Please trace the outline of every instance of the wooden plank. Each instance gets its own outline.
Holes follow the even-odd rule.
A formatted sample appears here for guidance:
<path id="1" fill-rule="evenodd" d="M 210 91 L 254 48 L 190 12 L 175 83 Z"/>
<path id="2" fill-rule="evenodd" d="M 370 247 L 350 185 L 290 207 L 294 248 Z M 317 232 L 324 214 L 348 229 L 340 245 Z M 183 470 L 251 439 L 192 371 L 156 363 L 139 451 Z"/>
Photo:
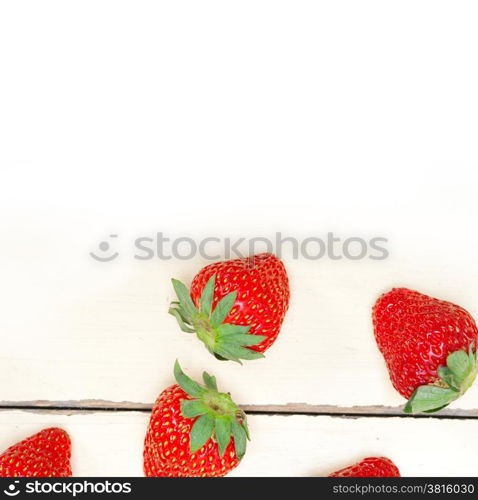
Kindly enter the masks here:
<path id="1" fill-rule="evenodd" d="M 173 382 L 172 367 L 175 359 L 179 357 L 185 371 L 198 378 L 203 368 L 217 375 L 219 381 L 242 405 L 302 405 L 350 407 L 359 406 L 399 407 L 404 401 L 392 388 L 382 359 L 376 347 L 371 326 L 370 309 L 377 295 L 393 285 L 407 285 L 462 304 L 478 317 L 478 292 L 477 265 L 472 246 L 465 248 L 460 259 L 443 261 L 443 254 L 412 253 L 412 248 L 395 250 L 388 261 L 334 261 L 325 259 L 317 262 L 284 258 L 291 278 L 292 296 L 291 306 L 278 341 L 267 353 L 266 359 L 239 365 L 215 361 L 196 339 L 179 331 L 174 319 L 166 313 L 173 295 L 169 280 L 173 275 L 189 283 L 197 269 L 208 262 L 199 258 L 182 262 L 174 260 L 141 262 L 127 257 L 128 246 L 138 220 L 129 221 L 121 249 L 125 257 L 107 265 L 95 262 L 87 255 L 99 226 L 105 227 L 106 219 L 94 222 L 92 218 L 75 216 L 66 228 L 61 217 L 40 221 L 17 218 L 17 238 L 1 243 L 6 255 L 0 262 L 2 279 L 0 285 L 2 347 L 0 369 L 0 400 L 10 402 L 45 400 L 60 401 L 99 400 L 151 404 L 162 389 Z M 466 410 L 478 408 L 478 390 L 476 386 L 451 408 Z M 36 241 L 34 254 L 26 252 L 31 241 Z"/>
<path id="2" fill-rule="evenodd" d="M 386 418 L 367 417 L 357 418 L 298 416 L 281 416 L 249 415 L 252 438 L 248 452 L 243 462 L 231 475 L 238 476 L 312 476 L 326 475 L 330 472 L 366 456 L 385 455 L 393 459 L 401 469 L 403 475 L 416 476 L 476 476 L 475 456 L 478 445 L 475 421 L 469 420 Z M 73 444 L 73 468 L 75 476 L 142 476 L 142 444 L 149 416 L 147 412 L 59 412 L 37 411 L 33 412 L 2 410 L 0 414 L 0 449 L 4 449 L 16 441 L 47 426 L 57 425 L 63 427 L 70 433 Z M 443 453 L 443 450 L 459 450 L 460 460 L 456 460 L 456 453 Z"/>

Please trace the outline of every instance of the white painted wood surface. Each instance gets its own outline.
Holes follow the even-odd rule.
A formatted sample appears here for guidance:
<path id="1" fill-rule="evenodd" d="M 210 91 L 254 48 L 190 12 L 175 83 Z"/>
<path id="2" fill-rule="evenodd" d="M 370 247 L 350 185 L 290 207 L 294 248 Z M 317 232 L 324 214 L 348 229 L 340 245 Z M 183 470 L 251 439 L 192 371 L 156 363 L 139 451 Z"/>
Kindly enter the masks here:
<path id="1" fill-rule="evenodd" d="M 240 365 L 216 362 L 194 336 L 183 334 L 167 311 L 173 296 L 170 278 L 175 277 L 189 282 L 206 260 L 135 262 L 125 249 L 116 262 L 98 264 L 88 256 L 88 218 L 72 229 L 54 230 L 51 222 L 35 227 L 31 221 L 16 228 L 23 238 L 1 242 L 7 253 L 0 263 L 3 279 L 0 284 L 2 347 L 0 369 L 1 400 L 9 402 L 43 400 L 60 401 L 98 399 L 119 402 L 152 403 L 160 391 L 172 382 L 172 366 L 177 357 L 190 375 L 198 377 L 204 369 L 215 373 L 223 388 L 231 391 L 241 404 L 263 405 L 297 403 L 316 405 L 359 406 L 377 405 L 398 406 L 404 401 L 393 389 L 373 336 L 370 314 L 372 305 L 379 294 L 394 286 L 405 285 L 459 303 L 478 318 L 478 271 L 474 251 L 463 251 L 460 259 L 449 257 L 445 267 L 443 254 L 422 255 L 413 248 L 392 249 L 387 261 L 333 261 L 325 259 L 315 262 L 284 257 L 291 281 L 292 300 L 281 334 L 264 359 Z M 478 389 L 473 389 L 452 407 L 467 409 L 478 408 Z M 34 252 L 29 255 L 30 245 L 30 240 L 35 242 Z"/>
<path id="2" fill-rule="evenodd" d="M 478 472 L 476 461 L 472 460 L 478 446 L 475 420 L 422 418 L 418 419 L 393 417 L 389 418 L 345 418 L 318 416 L 281 416 L 251 415 L 249 419 L 252 439 L 243 462 L 229 476 L 323 476 L 368 456 L 387 456 L 395 461 L 404 476 L 476 476 Z M 51 412 L 0 411 L 0 448 L 4 448 L 30 434 L 46 426 L 59 425 L 69 431 L 72 441 L 72 467 L 74 476 L 142 476 L 142 445 L 149 417 L 147 413 L 131 412 L 104 412 L 68 415 Z M 470 460 L 457 460 L 457 453 L 461 456 L 468 456 Z"/>

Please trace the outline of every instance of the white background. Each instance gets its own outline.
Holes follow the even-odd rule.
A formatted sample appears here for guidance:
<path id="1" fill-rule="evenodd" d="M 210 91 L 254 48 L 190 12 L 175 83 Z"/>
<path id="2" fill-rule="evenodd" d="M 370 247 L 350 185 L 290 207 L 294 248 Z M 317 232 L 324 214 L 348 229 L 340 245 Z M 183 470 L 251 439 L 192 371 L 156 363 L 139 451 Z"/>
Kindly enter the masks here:
<path id="1" fill-rule="evenodd" d="M 408 286 L 459 303 L 478 316 L 478 271 L 476 253 L 478 99 L 477 30 L 478 7 L 474 1 L 175 1 L 5 1 L 0 6 L 0 217 L 0 401 L 7 407 L 18 404 L 87 405 L 98 399 L 114 407 L 150 403 L 171 380 L 172 361 L 179 356 L 188 372 L 214 371 L 245 406 L 305 409 L 320 415 L 324 408 L 364 408 L 379 415 L 404 403 L 391 386 L 371 333 L 370 308 L 377 296 L 394 285 Z M 391 256 L 385 261 L 296 261 L 284 255 L 292 284 L 292 304 L 281 336 L 265 360 L 240 367 L 217 364 L 193 339 L 181 335 L 166 311 L 171 295 L 169 277 L 191 280 L 203 260 L 138 262 L 126 257 L 128 245 L 135 237 L 158 231 L 175 236 L 266 236 L 278 231 L 300 238 L 325 235 L 329 230 L 341 236 L 385 236 Z M 373 452 L 403 458 L 409 475 L 432 474 L 408 445 L 386 441 L 400 420 L 382 417 L 373 438 L 386 445 L 351 449 L 350 438 L 327 446 L 320 466 L 305 463 L 293 473 L 309 475 Z M 5 408 L 2 448 L 38 429 L 54 412 L 12 414 Z M 111 233 L 118 233 L 119 259 L 109 264 L 96 264 L 87 254 Z M 94 412 L 87 410 L 61 422 L 74 437 L 78 426 L 87 426 L 93 435 L 103 436 Z M 453 409 L 472 418 L 478 410 L 478 390 L 474 388 Z M 264 475 L 281 473 L 254 454 L 242 472 Z M 465 433 L 463 420 L 441 420 L 451 435 Z M 77 470 L 84 474 L 115 473 L 95 465 L 89 470 L 79 456 Z M 442 459 L 433 470 L 440 476 L 458 472 Z M 118 474 L 141 473 L 139 461 L 116 469 Z M 282 437 L 288 418 L 275 415 L 277 434 Z M 307 425 L 320 431 L 324 417 L 316 416 Z M 407 420 L 408 432 L 424 433 L 414 420 Z M 461 473 L 478 474 L 466 458 Z M 345 421 L 335 417 L 331 424 L 342 430 Z M 100 417 L 115 422 L 116 414 L 107 411 Z M 304 441 L 301 455 L 310 453 Z"/>

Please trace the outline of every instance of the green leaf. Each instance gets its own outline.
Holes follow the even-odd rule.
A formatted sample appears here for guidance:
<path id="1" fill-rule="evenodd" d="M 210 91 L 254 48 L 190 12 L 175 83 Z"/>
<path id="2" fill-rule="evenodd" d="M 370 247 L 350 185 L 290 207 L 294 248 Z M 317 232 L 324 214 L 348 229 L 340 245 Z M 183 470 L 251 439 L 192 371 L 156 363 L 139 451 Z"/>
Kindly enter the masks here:
<path id="1" fill-rule="evenodd" d="M 200 400 L 195 399 L 193 400 L 181 400 L 181 411 L 182 415 L 186 418 L 194 418 L 201 415 L 208 413 L 209 411 L 208 407 Z"/>
<path id="2" fill-rule="evenodd" d="M 232 344 L 227 343 L 219 341 L 215 348 L 215 352 L 226 358 L 231 359 L 236 359 L 253 360 L 257 359 L 264 358 L 263 354 L 255 351 Z"/>
<path id="3" fill-rule="evenodd" d="M 478 348 L 475 353 L 473 350 L 473 343 L 469 345 L 468 355 L 470 363 L 471 366 L 475 366 L 477 362 L 478 358 Z"/>
<path id="4" fill-rule="evenodd" d="M 241 346 L 254 346 L 259 344 L 268 337 L 258 335 L 240 334 L 236 335 L 230 335 L 223 339 L 223 342 L 227 344 L 235 344 Z"/>
<path id="5" fill-rule="evenodd" d="M 459 397 L 459 392 L 451 389 L 447 389 L 431 385 L 424 385 L 416 389 L 407 403 L 403 411 L 406 413 L 427 412 L 434 412 L 440 410 Z"/>
<path id="6" fill-rule="evenodd" d="M 212 275 L 206 284 L 202 292 L 200 300 L 200 311 L 204 314 L 209 318 L 211 314 L 213 299 L 214 290 L 215 284 L 215 275 Z"/>
<path id="7" fill-rule="evenodd" d="M 222 457 L 230 441 L 231 437 L 231 422 L 230 418 L 218 417 L 215 423 L 215 430 L 216 438 L 218 443 L 219 451 L 220 456 Z"/>
<path id="8" fill-rule="evenodd" d="M 205 414 L 198 418 L 194 424 L 191 430 L 190 439 L 190 449 L 191 453 L 198 451 L 211 437 L 214 429 L 215 419 L 211 414 Z"/>
<path id="9" fill-rule="evenodd" d="M 234 361 L 242 365 L 242 363 L 239 358 L 231 353 L 223 346 L 216 346 L 215 349 L 214 354 L 217 359 L 222 361 L 223 360 L 229 360 Z"/>
<path id="10" fill-rule="evenodd" d="M 194 397 L 200 397 L 206 390 L 186 375 L 185 375 L 180 366 L 179 362 L 176 360 L 174 367 L 174 375 L 177 382 L 180 387 L 188 394 Z"/>
<path id="11" fill-rule="evenodd" d="M 174 307 L 170 307 L 170 309 L 172 309 L 176 310 L 184 322 L 189 325 L 189 324 L 193 324 L 191 322 L 192 318 L 188 315 L 187 311 L 183 308 L 181 304 L 179 303 L 178 305 Z"/>
<path id="12" fill-rule="evenodd" d="M 470 360 L 468 354 L 463 351 L 457 351 L 448 355 L 447 360 L 447 365 L 457 383 L 460 384 L 470 373 L 474 366 L 470 364 Z"/>
<path id="13" fill-rule="evenodd" d="M 219 325 L 216 329 L 219 335 L 223 337 L 231 335 L 244 334 L 248 333 L 251 327 L 249 326 L 244 326 L 227 323 L 222 323 L 224 324 Z"/>
<path id="14" fill-rule="evenodd" d="M 214 376 L 210 376 L 207 372 L 203 372 L 203 379 L 205 384 L 207 388 L 214 391 L 218 391 L 217 383 L 216 381 L 216 377 Z"/>
<path id="15" fill-rule="evenodd" d="M 224 357 L 215 352 L 211 350 L 210 352 L 212 353 L 217 360 L 222 361 L 227 361 L 231 359 Z M 237 361 L 241 364 L 239 360 L 237 360 Z M 234 361 L 236 361 L 235 359 Z"/>
<path id="16" fill-rule="evenodd" d="M 242 425 L 241 425 L 235 420 L 233 420 L 231 426 L 232 434 L 234 439 L 234 443 L 236 454 L 239 460 L 244 456 L 246 452 L 247 442 L 247 435 L 245 430 Z"/>
<path id="17" fill-rule="evenodd" d="M 448 367 L 442 366 L 440 366 L 437 371 L 438 372 L 438 376 L 451 388 L 455 390 L 459 390 L 459 388 L 455 385 L 455 381 L 451 372 Z"/>
<path id="18" fill-rule="evenodd" d="M 250 440 L 250 434 L 248 425 L 246 415 L 244 414 L 242 425 L 243 429 L 244 429 L 246 434 L 247 440 Z"/>
<path id="19" fill-rule="evenodd" d="M 176 279 L 172 279 L 172 283 L 175 291 L 180 302 L 180 304 L 184 311 L 188 316 L 192 318 L 198 314 L 198 312 L 191 298 L 189 291 L 185 285 Z"/>
<path id="20" fill-rule="evenodd" d="M 194 333 L 194 331 L 192 328 L 188 327 L 184 320 L 184 319 L 178 309 L 170 308 L 168 312 L 173 316 L 175 317 L 179 325 L 181 330 L 187 333 Z"/>
<path id="21" fill-rule="evenodd" d="M 448 406 L 448 404 L 445 404 L 444 406 L 431 410 L 426 410 L 422 412 L 424 413 L 435 413 L 439 411 L 440 411 Z"/>
<path id="22" fill-rule="evenodd" d="M 211 317 L 211 324 L 214 328 L 219 326 L 223 322 L 230 312 L 233 306 L 237 296 L 237 292 L 233 291 L 228 294 L 219 301 L 214 310 Z"/>

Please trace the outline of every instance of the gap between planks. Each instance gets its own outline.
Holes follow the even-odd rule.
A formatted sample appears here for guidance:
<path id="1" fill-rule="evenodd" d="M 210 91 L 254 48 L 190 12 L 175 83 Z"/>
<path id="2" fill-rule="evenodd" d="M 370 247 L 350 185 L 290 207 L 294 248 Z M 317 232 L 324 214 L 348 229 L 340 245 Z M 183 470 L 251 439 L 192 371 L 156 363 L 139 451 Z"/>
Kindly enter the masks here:
<path id="1" fill-rule="evenodd" d="M 422 414 L 410 415 L 404 414 L 401 407 L 379 406 L 364 406 L 342 407 L 330 405 L 312 405 L 300 403 L 291 403 L 284 405 L 241 405 L 242 409 L 250 414 L 287 416 L 294 415 L 327 416 L 346 418 L 381 417 L 426 418 L 448 419 L 452 418 L 461 419 L 478 419 L 478 409 L 446 409 L 436 414 Z M 88 400 L 50 401 L 38 400 L 36 401 L 21 401 L 17 402 L 7 401 L 0 402 L 0 411 L 19 410 L 37 412 L 51 411 L 72 414 L 84 412 L 117 412 L 132 411 L 149 413 L 152 409 L 152 404 L 129 402 L 118 402 L 103 400 Z"/>

